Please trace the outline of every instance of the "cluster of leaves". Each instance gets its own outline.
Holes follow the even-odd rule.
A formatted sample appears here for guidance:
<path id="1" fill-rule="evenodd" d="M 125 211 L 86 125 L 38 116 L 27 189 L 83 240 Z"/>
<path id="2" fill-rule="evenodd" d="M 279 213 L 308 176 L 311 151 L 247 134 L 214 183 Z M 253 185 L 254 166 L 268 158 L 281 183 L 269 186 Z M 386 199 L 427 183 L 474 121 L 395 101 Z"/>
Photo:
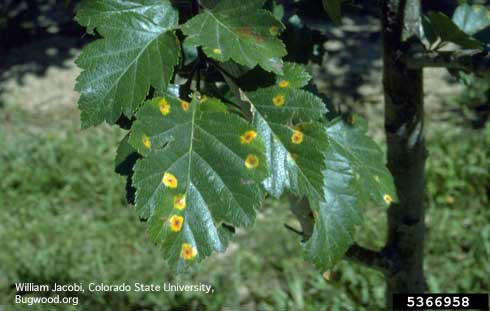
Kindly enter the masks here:
<path id="1" fill-rule="evenodd" d="M 448 43 L 453 43 L 465 49 L 484 49 L 485 45 L 489 40 L 487 27 L 490 27 L 490 11 L 481 5 L 471 5 L 464 3 L 457 7 L 451 18 L 441 12 L 429 12 L 424 18 L 423 23 L 425 35 L 430 44 L 432 50 L 438 50 Z"/>
<path id="2" fill-rule="evenodd" d="M 488 45 L 490 42 L 490 10 L 484 6 L 479 4 L 471 5 L 467 3 L 463 3 L 456 8 L 451 18 L 441 12 L 430 12 L 423 18 L 423 25 L 425 36 L 429 44 L 429 50 L 438 51 L 445 47 L 449 43 L 454 44 L 461 48 L 465 49 L 488 52 Z M 460 70 L 450 72 L 467 84 L 471 84 L 474 79 L 474 75 L 469 72 L 465 72 Z"/>
<path id="3" fill-rule="evenodd" d="M 396 198 L 391 176 L 384 164 L 382 152 L 367 135 L 365 122 L 357 117 L 326 119 L 327 107 L 320 97 L 303 89 L 312 78 L 301 64 L 282 61 L 288 53 L 280 36 L 286 27 L 272 12 L 264 7 L 264 0 L 217 0 L 183 1 L 175 4 L 167 0 L 89 0 L 81 3 L 76 19 L 89 33 L 100 35 L 99 39 L 85 47 L 76 63 L 83 69 L 76 86 L 81 95 L 79 102 L 83 127 L 93 126 L 105 121 L 111 124 L 123 124 L 131 129 L 120 145 L 116 162 L 118 172 L 129 176 L 130 185 L 136 188 L 134 202 L 140 218 L 148 220 L 150 237 L 162 246 L 163 256 L 178 270 L 182 270 L 214 252 L 224 250 L 236 227 L 252 225 L 257 211 L 267 195 L 278 198 L 286 192 L 308 199 L 312 217 L 315 223 L 313 235 L 304 243 L 305 254 L 321 269 L 328 269 L 340 259 L 353 241 L 355 228 L 361 221 L 360 209 L 368 200 L 387 206 Z"/>

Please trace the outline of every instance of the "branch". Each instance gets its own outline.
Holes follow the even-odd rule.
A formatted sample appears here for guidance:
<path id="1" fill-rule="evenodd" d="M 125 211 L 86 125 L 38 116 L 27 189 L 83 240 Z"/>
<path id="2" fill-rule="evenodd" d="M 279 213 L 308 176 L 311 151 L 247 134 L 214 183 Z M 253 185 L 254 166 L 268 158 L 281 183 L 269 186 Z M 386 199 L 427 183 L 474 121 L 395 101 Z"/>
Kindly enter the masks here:
<path id="1" fill-rule="evenodd" d="M 242 98 L 242 94 L 241 90 L 238 85 L 235 77 L 226 70 L 217 62 L 209 58 L 210 63 L 215 66 L 222 76 L 225 82 L 233 93 L 238 103 L 238 107 L 244 115 L 247 120 L 252 120 L 253 116 L 251 109 L 251 105 Z"/>
<path id="2" fill-rule="evenodd" d="M 303 232 L 287 224 L 284 224 L 285 228 L 291 231 L 296 234 L 301 235 L 299 236 L 303 236 Z"/>
<path id="3" fill-rule="evenodd" d="M 392 261 L 388 258 L 381 252 L 376 251 L 362 247 L 357 244 L 353 244 L 348 250 L 345 255 L 345 259 L 365 266 L 376 270 L 386 274 L 387 273 L 393 270 L 393 265 Z"/>
<path id="4" fill-rule="evenodd" d="M 414 69 L 419 69 L 432 67 L 435 68 L 442 68 L 463 70 L 480 75 L 490 74 L 490 54 L 488 53 L 477 50 L 466 50 L 462 51 L 451 51 L 429 52 L 418 52 L 405 54 L 402 59 L 409 68 Z"/>

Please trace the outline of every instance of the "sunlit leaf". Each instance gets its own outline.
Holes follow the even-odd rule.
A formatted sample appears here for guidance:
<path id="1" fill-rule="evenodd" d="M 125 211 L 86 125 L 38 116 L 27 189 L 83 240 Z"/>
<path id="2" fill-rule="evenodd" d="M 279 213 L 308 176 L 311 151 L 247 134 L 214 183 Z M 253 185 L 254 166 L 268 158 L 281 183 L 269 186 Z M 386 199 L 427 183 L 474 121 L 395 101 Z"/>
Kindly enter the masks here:
<path id="1" fill-rule="evenodd" d="M 347 123 L 340 118 L 332 121 L 327 125 L 328 146 L 325 156 L 325 170 L 323 171 L 325 184 L 324 191 L 324 200 L 316 202 L 311 201 L 310 206 L 313 212 L 315 223 L 313 234 L 309 240 L 304 244 L 305 256 L 314 262 L 317 267 L 324 270 L 330 268 L 341 259 L 350 246 L 354 242 L 356 226 L 362 223 L 361 210 L 370 202 L 380 206 L 387 206 L 397 199 L 393 180 L 384 162 L 384 157 L 382 152 L 373 140 L 366 135 L 366 124 L 362 119 L 356 117 Z"/>
<path id="2" fill-rule="evenodd" d="M 452 19 L 455 24 L 464 32 L 470 35 L 473 35 L 479 31 L 489 26 L 490 26 L 490 11 L 481 5 L 469 5 L 465 3 L 459 6 L 458 6 L 453 15 Z"/>
<path id="3" fill-rule="evenodd" d="M 137 115 L 137 120 L 133 126 L 130 142 L 145 157 L 135 165 L 134 185 L 137 189 L 136 200 L 136 207 L 141 218 L 149 219 L 151 237 L 157 242 L 163 244 L 163 254 L 178 270 L 209 255 L 214 251 L 223 251 L 228 237 L 222 236 L 229 231 L 226 225 L 239 226 L 250 226 L 254 221 L 256 209 L 261 206 L 263 195 L 259 185 L 267 175 L 266 161 L 263 142 L 252 126 L 238 116 L 217 110 L 215 105 L 208 109 L 205 102 L 200 104 L 197 99 L 189 103 L 170 96 L 156 98 L 144 104 Z M 188 253 L 182 253 L 186 246 Z"/>
<path id="4" fill-rule="evenodd" d="M 482 43 L 477 40 L 473 38 L 468 34 L 464 32 L 447 16 L 441 12 L 429 12 L 425 18 L 425 20 L 423 24 L 425 28 L 424 31 L 431 35 L 427 38 L 434 42 L 437 38 L 444 42 L 450 42 L 458 45 L 463 48 L 476 49 L 482 48 Z"/>
<path id="5" fill-rule="evenodd" d="M 95 29 L 103 38 L 96 41 L 85 47 L 76 62 L 83 71 L 77 79 L 76 90 L 80 92 L 79 106 L 82 112 L 81 117 L 83 127 L 93 126 L 105 121 L 113 124 L 123 114 L 130 118 L 146 97 L 151 86 L 157 89 L 165 89 L 173 74 L 173 67 L 178 63 L 179 53 L 177 39 L 173 31 L 178 22 L 178 14 L 167 0 L 136 0 L 132 1 L 116 0 L 86 0 L 81 3 L 76 19 L 81 25 L 86 26 L 88 32 L 93 33 Z"/>
<path id="6" fill-rule="evenodd" d="M 183 25 L 182 30 L 187 37 L 186 42 L 191 45 L 202 46 L 206 55 L 224 63 L 231 59 L 244 66 L 252 67 L 259 65 L 267 71 L 282 72 L 282 57 L 286 55 L 286 51 L 282 42 L 277 37 L 282 31 L 284 27 L 269 11 L 262 9 L 264 0 L 250 0 L 246 1 L 234 0 L 220 0 L 214 7 L 206 9 Z"/>
<path id="7" fill-rule="evenodd" d="M 287 64 L 284 76 L 278 77 L 278 85 L 252 92 L 248 95 L 254 110 L 254 123 L 266 144 L 267 163 L 271 174 L 264 184 L 266 189 L 272 196 L 279 197 L 286 189 L 300 197 L 306 196 L 312 199 L 322 199 L 323 178 L 321 172 L 324 160 L 323 152 L 326 147 L 326 137 L 321 124 L 313 121 L 320 120 L 327 111 L 321 99 L 308 92 L 294 88 L 304 85 L 308 80 L 304 71 L 297 65 Z M 296 77 L 294 73 L 301 73 Z"/>

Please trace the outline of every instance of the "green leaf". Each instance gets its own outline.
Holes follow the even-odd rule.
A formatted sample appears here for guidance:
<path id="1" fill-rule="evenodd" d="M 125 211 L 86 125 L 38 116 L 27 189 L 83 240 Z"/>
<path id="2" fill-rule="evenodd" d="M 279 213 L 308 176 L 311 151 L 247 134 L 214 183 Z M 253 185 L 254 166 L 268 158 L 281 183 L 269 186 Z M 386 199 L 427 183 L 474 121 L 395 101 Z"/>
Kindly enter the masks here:
<path id="1" fill-rule="evenodd" d="M 467 34 L 472 35 L 476 34 L 479 31 L 489 26 L 490 26 L 490 11 L 481 5 L 469 5 L 465 3 L 457 7 L 453 15 L 452 20 L 461 30 Z"/>
<path id="2" fill-rule="evenodd" d="M 396 190 L 392 176 L 385 164 L 384 153 L 379 147 L 367 134 L 367 125 L 365 120 L 358 116 L 354 115 L 349 118 L 350 124 L 345 123 L 340 119 L 333 120 L 329 125 L 327 130 L 327 134 L 331 148 L 337 153 L 348 159 L 352 168 L 355 179 L 355 183 L 359 193 L 360 202 L 363 206 L 370 201 L 377 204 L 389 206 L 391 201 L 396 200 Z"/>
<path id="3" fill-rule="evenodd" d="M 290 87 L 301 84 L 293 80 L 287 87 L 274 86 L 247 94 L 254 112 L 254 124 L 265 141 L 266 147 L 267 162 L 271 176 L 263 183 L 269 194 L 277 198 L 287 189 L 299 197 L 306 196 L 311 199 L 321 200 L 323 191 L 322 164 L 324 160 L 323 153 L 326 148 L 326 137 L 321 124 L 313 121 L 321 119 L 327 111 L 321 99 L 310 93 Z"/>
<path id="4" fill-rule="evenodd" d="M 354 240 L 356 226 L 362 223 L 361 209 L 370 201 L 379 204 L 387 205 L 396 199 L 394 183 L 389 171 L 384 164 L 384 157 L 382 152 L 376 144 L 366 134 L 366 123 L 357 116 L 350 120 L 352 124 L 348 124 L 339 118 L 332 121 L 326 126 L 326 134 L 328 138 L 328 148 L 325 154 L 325 169 L 323 173 L 325 182 L 324 193 L 324 200 L 310 203 L 314 215 L 315 223 L 313 234 L 304 245 L 305 256 L 314 262 L 318 268 L 324 270 L 329 269 L 341 259 Z"/>
<path id="5" fill-rule="evenodd" d="M 440 38 L 444 42 L 451 42 L 456 44 L 464 48 L 473 49 L 477 49 L 482 48 L 482 43 L 472 37 L 461 30 L 449 17 L 444 14 L 440 12 L 429 12 L 424 22 L 425 32 L 431 34 L 431 37 L 436 37 Z"/>
<path id="6" fill-rule="evenodd" d="M 134 204 L 135 200 L 135 189 L 132 185 L 133 172 L 133 168 L 137 160 L 142 157 L 137 153 L 136 149 L 132 147 L 129 143 L 129 134 L 127 134 L 122 140 L 119 145 L 117 151 L 115 162 L 115 172 L 121 175 L 126 177 L 126 199 L 130 204 Z"/>
<path id="7" fill-rule="evenodd" d="M 307 85 L 310 80 L 311 80 L 311 76 L 302 65 L 295 63 L 290 63 L 288 62 L 284 64 L 283 73 L 282 75 L 278 75 L 276 79 L 276 83 L 280 86 L 294 88 L 301 88 Z"/>
<path id="8" fill-rule="evenodd" d="M 156 98 L 144 104 L 137 114 L 137 119 L 133 126 L 130 142 L 145 158 L 136 162 L 133 185 L 137 188 L 136 206 L 141 218 L 150 218 L 150 235 L 156 241 L 162 244 L 164 255 L 177 269 L 181 269 L 209 255 L 214 251 L 224 251 L 230 226 L 248 226 L 253 223 L 256 209 L 260 207 L 263 197 L 260 185 L 267 175 L 266 161 L 263 142 L 258 135 L 252 135 L 244 141 L 244 137 L 250 133 L 256 133 L 252 126 L 238 116 L 225 112 L 217 112 L 213 107 L 204 109 L 206 101 L 200 104 L 196 98 L 190 103 L 168 96 L 164 98 Z M 189 247 L 188 260 L 182 253 L 184 247 Z"/>
<path id="9" fill-rule="evenodd" d="M 76 18 L 82 26 L 86 26 L 89 33 L 93 33 L 94 29 L 103 37 L 85 47 L 76 62 L 83 71 L 78 78 L 75 89 L 81 93 L 79 104 L 82 113 L 81 118 L 83 127 L 93 126 L 105 121 L 113 123 L 120 117 L 121 113 L 130 118 L 146 97 L 151 86 L 157 89 L 165 89 L 173 74 L 173 67 L 178 63 L 179 53 L 177 39 L 173 31 L 178 22 L 178 13 L 171 5 L 168 0 L 140 0 L 136 1 L 110 0 L 85 0 L 80 6 Z"/>
<path id="10" fill-rule="evenodd" d="M 135 148 L 132 147 L 129 142 L 129 134 L 127 134 L 121 141 L 118 147 L 116 155 L 115 164 L 115 172 L 123 176 L 128 176 L 132 174 L 133 167 L 135 163 L 139 156 Z"/>
<path id="11" fill-rule="evenodd" d="M 340 24 L 342 19 L 341 12 L 341 8 L 342 0 L 322 0 L 323 4 L 325 10 L 329 16 L 335 23 Z"/>
<path id="12" fill-rule="evenodd" d="M 277 37 L 285 27 L 268 11 L 261 9 L 265 0 L 250 0 L 246 1 L 234 0 L 221 0 L 212 9 L 206 9 L 200 14 L 194 17 L 181 27 L 186 37 L 187 44 L 202 46 L 205 54 L 221 62 L 227 61 L 231 59 L 244 66 L 253 67 L 259 65 L 266 70 L 278 73 L 282 72 L 282 57 L 286 55 L 284 44 Z"/>
<path id="13" fill-rule="evenodd" d="M 323 172 L 325 180 L 324 194 L 325 200 L 318 202 L 310 202 L 310 206 L 313 212 L 315 222 L 313 234 L 303 246 L 305 257 L 313 262 L 317 268 L 324 271 L 333 267 L 336 263 L 342 259 L 346 251 L 354 241 L 355 232 L 356 226 L 362 223 L 362 217 L 360 212 L 358 194 L 356 190 L 355 179 L 352 166 L 350 161 L 333 147 L 326 152 L 325 169 Z"/>

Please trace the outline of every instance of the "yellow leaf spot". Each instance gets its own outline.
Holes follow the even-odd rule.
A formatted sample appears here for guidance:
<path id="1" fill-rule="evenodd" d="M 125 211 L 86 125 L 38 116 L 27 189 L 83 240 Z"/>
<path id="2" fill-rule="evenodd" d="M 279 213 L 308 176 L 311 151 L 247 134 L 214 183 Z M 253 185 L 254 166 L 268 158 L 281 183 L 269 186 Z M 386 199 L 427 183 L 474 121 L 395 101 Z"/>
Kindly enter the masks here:
<path id="1" fill-rule="evenodd" d="M 289 85 L 289 81 L 285 80 L 283 80 L 279 82 L 279 87 L 284 88 L 288 87 Z"/>
<path id="2" fill-rule="evenodd" d="M 174 208 L 180 210 L 184 210 L 186 206 L 186 198 L 185 194 L 181 194 L 174 196 Z"/>
<path id="3" fill-rule="evenodd" d="M 214 55 L 215 54 L 221 55 L 222 54 L 222 50 L 218 48 L 214 48 L 213 51 Z"/>
<path id="4" fill-rule="evenodd" d="M 285 102 L 285 99 L 284 95 L 280 94 L 276 96 L 272 99 L 273 104 L 277 107 L 283 106 Z"/>
<path id="5" fill-rule="evenodd" d="M 269 29 L 269 33 L 273 36 L 277 36 L 279 33 L 279 28 L 276 26 L 271 26 Z"/>
<path id="6" fill-rule="evenodd" d="M 178 182 L 177 178 L 172 174 L 167 172 L 165 172 L 163 176 L 162 181 L 164 184 L 166 186 L 173 189 L 177 188 Z"/>
<path id="7" fill-rule="evenodd" d="M 259 163 L 259 159 L 254 155 L 250 154 L 251 155 L 248 155 L 245 161 L 245 165 L 247 169 L 253 169 L 258 167 Z"/>
<path id="8" fill-rule="evenodd" d="M 165 98 L 162 98 L 159 103 L 159 107 L 160 111 L 164 117 L 170 113 L 170 105 Z"/>
<path id="9" fill-rule="evenodd" d="M 197 249 L 190 244 L 184 243 L 182 244 L 181 257 L 184 258 L 186 260 L 192 260 L 197 254 Z"/>
<path id="10" fill-rule="evenodd" d="M 181 106 L 184 111 L 187 111 L 189 108 L 189 104 L 190 106 L 189 102 L 182 100 L 181 102 Z"/>
<path id="11" fill-rule="evenodd" d="M 375 181 L 379 183 L 380 181 L 380 180 L 379 176 L 375 175 L 374 178 Z"/>
<path id="12" fill-rule="evenodd" d="M 297 130 L 293 130 L 293 133 L 291 137 L 291 140 L 293 144 L 301 144 L 303 141 L 303 133 Z"/>
<path id="13" fill-rule="evenodd" d="M 204 95 L 199 99 L 199 103 L 201 103 L 205 102 L 208 98 L 206 95 Z"/>
<path id="14" fill-rule="evenodd" d="M 474 11 L 475 13 L 479 13 L 482 9 L 481 6 L 474 6 Z"/>
<path id="15" fill-rule="evenodd" d="M 151 148 L 151 142 L 149 137 L 145 135 L 144 135 L 142 139 L 142 142 L 145 147 L 149 149 Z"/>
<path id="16" fill-rule="evenodd" d="M 176 232 L 182 231 L 181 230 L 183 225 L 184 219 L 184 217 L 176 215 L 173 215 L 169 220 L 170 227 L 171 231 Z"/>
<path id="17" fill-rule="evenodd" d="M 486 19 L 490 19 L 490 11 L 487 10 L 485 14 Z"/>
<path id="18" fill-rule="evenodd" d="M 388 205 L 392 203 L 393 201 L 392 197 L 388 194 L 385 194 L 383 197 L 384 200 Z"/>
<path id="19" fill-rule="evenodd" d="M 257 133 L 255 131 L 251 130 L 246 132 L 240 136 L 240 140 L 241 144 L 248 144 L 253 141 L 253 140 L 257 135 Z"/>

